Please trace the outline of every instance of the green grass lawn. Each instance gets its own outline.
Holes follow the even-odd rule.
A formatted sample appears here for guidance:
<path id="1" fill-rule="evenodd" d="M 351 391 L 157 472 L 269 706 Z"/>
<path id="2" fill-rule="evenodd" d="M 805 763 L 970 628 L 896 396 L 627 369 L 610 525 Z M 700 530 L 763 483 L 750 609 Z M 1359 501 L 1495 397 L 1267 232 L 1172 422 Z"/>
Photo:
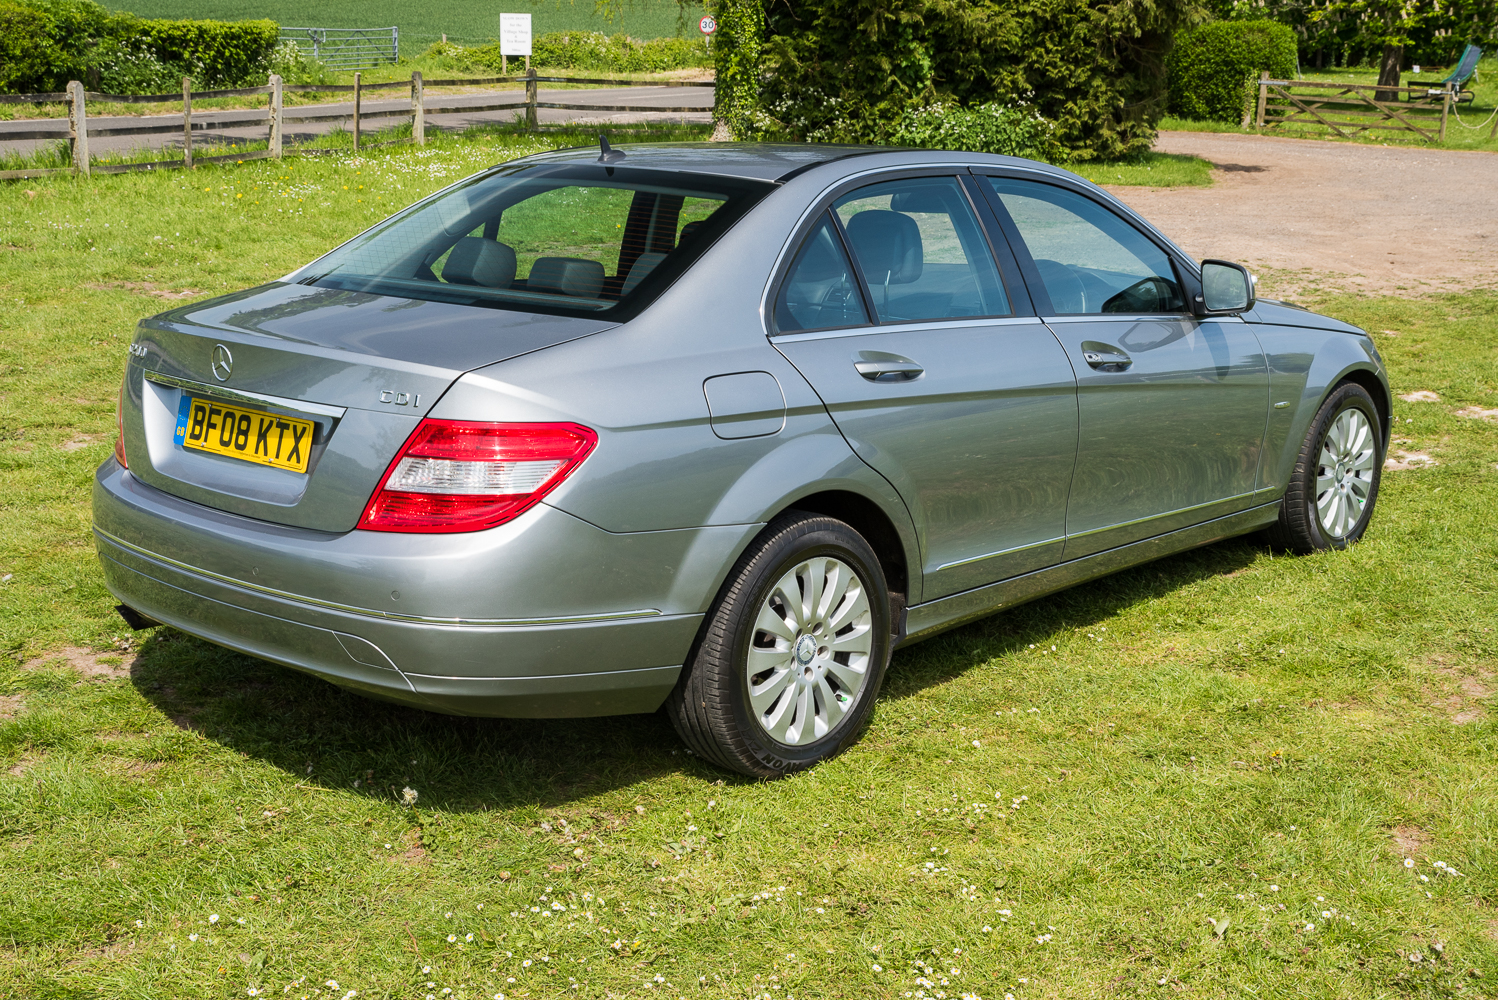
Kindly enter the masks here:
<path id="1" fill-rule="evenodd" d="M 1498 407 L 1498 297 L 1488 292 L 1408 300 L 1328 293 L 1316 306 L 1374 331 L 1398 392 L 1433 390 L 1439 402 L 1396 403 L 1398 449 L 1428 453 L 1438 465 L 1388 474 L 1367 540 L 1347 552 L 1291 559 L 1245 538 L 1174 557 L 1001 614 L 899 653 L 865 740 L 838 760 L 779 783 L 754 783 L 718 772 L 686 754 L 661 716 L 569 721 L 460 720 L 372 703 L 313 679 L 163 629 L 131 635 L 114 616 L 93 556 L 87 500 L 92 471 L 111 451 L 116 394 L 134 322 L 168 305 L 274 278 L 421 195 L 530 146 L 494 139 L 234 167 L 0 184 L 0 880 L 0 997 L 373 997 L 926 998 L 1492 996 L 1498 977 L 1498 811 L 1495 612 L 1498 425 L 1461 412 Z"/>
<path id="2" fill-rule="evenodd" d="M 1488 58 L 1479 62 L 1477 76 L 1466 85 L 1474 96 L 1471 102 L 1458 105 L 1448 122 L 1446 140 L 1439 148 L 1498 152 L 1498 139 L 1490 138 L 1495 116 L 1498 112 L 1498 59 Z M 1163 130 L 1253 133 L 1378 144 L 1406 144 L 1427 145 L 1426 141 L 1412 132 L 1366 132 L 1349 139 L 1340 138 L 1321 126 L 1306 126 L 1298 123 L 1276 126 L 1241 128 L 1236 124 L 1194 121 L 1167 116 L 1158 125 Z M 1305 67 L 1303 79 L 1313 81 L 1371 85 L 1377 83 L 1377 70 L 1368 66 L 1343 69 L 1316 70 Z M 1401 76 L 1401 85 L 1408 85 L 1410 80 L 1435 81 L 1446 76 L 1446 70 L 1427 71 L 1417 75 L 1408 72 Z"/>
<path id="3" fill-rule="evenodd" d="M 697 21 L 703 12 L 697 3 L 678 4 L 675 0 L 633 0 L 615 5 L 619 14 L 611 19 L 590 0 L 509 0 L 498 6 L 477 5 L 463 0 L 425 0 L 421 3 L 404 3 L 397 0 L 319 0 L 309 3 L 292 0 L 114 0 L 106 5 L 145 17 L 237 20 L 267 18 L 286 26 L 356 28 L 399 26 L 403 52 L 414 54 L 446 34 L 451 41 L 478 44 L 499 38 L 499 12 L 531 13 L 534 34 L 558 31 L 601 31 L 608 34 L 625 33 L 641 39 L 681 35 L 687 38 L 697 34 Z"/>

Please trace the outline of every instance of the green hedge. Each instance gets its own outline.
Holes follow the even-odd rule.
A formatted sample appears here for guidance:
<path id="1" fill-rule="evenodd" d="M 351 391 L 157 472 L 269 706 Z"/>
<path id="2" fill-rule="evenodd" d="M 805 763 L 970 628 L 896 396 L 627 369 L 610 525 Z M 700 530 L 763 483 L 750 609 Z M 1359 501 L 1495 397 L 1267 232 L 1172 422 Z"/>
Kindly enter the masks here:
<path id="1" fill-rule="evenodd" d="M 761 96 L 762 110 L 790 137 L 824 141 L 887 142 L 893 126 L 911 108 L 946 102 L 971 109 L 991 103 L 1025 105 L 1052 124 L 1061 157 L 1078 160 L 1117 158 L 1149 150 L 1166 103 L 1165 58 L 1176 32 L 1197 15 L 1196 0 L 782 0 L 768 7 L 767 82 Z"/>
<path id="2" fill-rule="evenodd" d="M 624 35 L 607 36 L 600 32 L 552 32 L 536 36 L 533 41 L 532 64 L 549 68 L 603 72 L 642 73 L 712 66 L 712 53 L 701 40 L 670 37 L 643 41 Z M 501 64 L 500 45 L 496 42 L 463 50 L 462 57 L 475 67 L 497 72 Z M 451 58 L 452 45 L 442 51 Z M 516 65 L 516 57 L 510 57 L 511 68 Z"/>
<path id="3" fill-rule="evenodd" d="M 11 3 L 0 2 L 0 92 L 20 92 L 36 80 L 49 80 L 55 75 L 57 56 L 52 40 L 55 23 L 43 13 Z"/>
<path id="4" fill-rule="evenodd" d="M 1265 69 L 1276 79 L 1293 78 L 1297 65 L 1297 38 L 1292 28 L 1269 20 L 1216 21 L 1185 31 L 1178 37 L 1168 61 L 1171 112 L 1183 118 L 1238 123 L 1255 95 L 1254 79 Z"/>
<path id="5" fill-rule="evenodd" d="M 206 89 L 264 84 L 279 27 L 269 20 L 233 22 L 141 19 L 129 14 L 114 14 L 91 0 L 0 0 L 0 90 L 7 92 L 53 92 L 63 90 L 70 79 L 80 79 L 91 89 L 114 93 L 170 92 L 179 89 L 181 76 L 193 76 L 195 87 Z"/>
<path id="6" fill-rule="evenodd" d="M 1028 107 L 992 103 L 969 108 L 936 105 L 909 109 L 892 126 L 889 137 L 895 144 L 925 148 L 991 153 L 1045 160 L 1057 159 L 1061 153 L 1054 140 L 1054 125 Z"/>
<path id="7" fill-rule="evenodd" d="M 194 85 L 206 89 L 264 84 L 269 71 L 270 58 L 278 42 L 279 26 L 272 20 L 255 20 L 232 22 L 205 20 L 134 20 L 134 40 L 163 63 L 183 66 L 194 79 Z"/>

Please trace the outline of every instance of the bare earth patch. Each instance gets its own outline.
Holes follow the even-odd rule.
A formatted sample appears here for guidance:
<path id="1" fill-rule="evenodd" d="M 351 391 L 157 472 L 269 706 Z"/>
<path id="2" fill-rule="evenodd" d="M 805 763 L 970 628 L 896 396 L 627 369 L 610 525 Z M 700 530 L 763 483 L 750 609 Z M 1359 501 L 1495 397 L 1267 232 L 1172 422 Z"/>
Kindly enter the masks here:
<path id="1" fill-rule="evenodd" d="M 1438 394 L 1430 390 L 1419 390 L 1400 395 L 1399 398 L 1406 402 L 1439 402 L 1440 398 Z"/>
<path id="2" fill-rule="evenodd" d="M 87 680 L 110 680 L 129 677 L 135 661 L 132 657 L 128 663 L 119 653 L 105 652 L 101 653 L 77 647 L 65 647 L 60 651 L 35 658 L 24 664 L 22 669 L 29 670 L 60 663 L 78 672 Z"/>
<path id="3" fill-rule="evenodd" d="M 59 449 L 68 452 L 80 450 L 88 446 L 98 440 L 98 435 L 90 435 L 78 433 L 74 435 L 69 440 L 58 445 Z"/>
<path id="4" fill-rule="evenodd" d="M 6 771 L 9 775 L 18 777 L 23 775 L 42 760 L 43 756 L 39 754 L 26 754 Z"/>
<path id="5" fill-rule="evenodd" d="M 1435 706 L 1444 710 L 1454 725 L 1463 725 L 1486 719 L 1487 712 L 1483 702 L 1493 693 L 1492 674 L 1486 671 L 1473 675 L 1459 676 L 1455 668 L 1438 669 L 1437 674 L 1456 680 L 1456 690 L 1446 697 L 1437 701 Z"/>
<path id="6" fill-rule="evenodd" d="M 1427 453 L 1415 451 L 1408 451 L 1395 449 L 1386 460 L 1383 467 L 1385 471 L 1402 471 L 1433 467 L 1439 463 Z"/>
<path id="7" fill-rule="evenodd" d="M 1417 826 L 1405 824 L 1394 828 L 1392 834 L 1396 851 L 1403 857 L 1413 857 L 1424 849 L 1432 840 L 1431 835 Z"/>
<path id="8" fill-rule="evenodd" d="M 413 829 L 407 831 L 403 836 L 402 841 L 406 846 L 406 850 L 394 856 L 394 860 L 402 863 L 416 865 L 426 865 L 429 856 L 421 842 L 421 835 L 419 830 Z"/>
<path id="9" fill-rule="evenodd" d="M 1218 166 L 1209 188 L 1115 187 L 1108 189 L 1196 257 L 1237 260 L 1259 271 L 1276 272 L 1274 294 L 1291 295 L 1326 284 L 1376 294 L 1463 291 L 1498 284 L 1492 259 L 1498 248 L 1498 188 L 1491 179 L 1498 160 L 1492 153 L 1405 146 L 1378 146 L 1242 134 L 1161 132 L 1155 145 L 1157 152 L 1198 155 Z"/>
<path id="10" fill-rule="evenodd" d="M 22 705 L 22 695 L 14 695 L 0 696 L 0 721 L 12 718 L 20 712 Z"/>
<path id="11" fill-rule="evenodd" d="M 100 290 L 109 290 L 114 289 L 138 292 L 162 299 L 171 300 L 179 300 L 195 298 L 205 293 L 201 291 L 192 289 L 183 289 L 175 291 L 164 289 L 152 282 L 111 282 L 107 283 L 89 283 L 85 287 Z"/>
<path id="12" fill-rule="evenodd" d="M 1498 422 L 1498 408 L 1486 409 L 1473 405 L 1456 411 L 1456 415 L 1463 417 L 1474 419 L 1479 419 L 1492 422 Z"/>

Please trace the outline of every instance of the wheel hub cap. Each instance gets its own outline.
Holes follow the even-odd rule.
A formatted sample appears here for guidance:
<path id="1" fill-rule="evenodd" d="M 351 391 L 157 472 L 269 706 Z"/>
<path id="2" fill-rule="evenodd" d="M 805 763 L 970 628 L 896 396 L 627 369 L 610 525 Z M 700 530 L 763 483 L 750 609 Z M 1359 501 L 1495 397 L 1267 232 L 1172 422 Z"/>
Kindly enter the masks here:
<path id="1" fill-rule="evenodd" d="M 867 678 L 873 652 L 873 620 L 863 582 L 848 564 L 834 557 L 817 556 L 793 565 L 777 582 L 761 604 L 751 638 L 746 675 L 750 713 L 768 736 L 783 745 L 798 746 L 818 741 L 842 724 L 855 704 Z"/>
<path id="2" fill-rule="evenodd" d="M 1319 525 L 1325 534 L 1338 539 L 1347 537 L 1360 521 L 1371 496 L 1377 456 L 1376 440 L 1370 422 L 1361 410 L 1353 408 L 1342 411 L 1332 421 L 1321 444 L 1316 481 L 1316 508 Z"/>

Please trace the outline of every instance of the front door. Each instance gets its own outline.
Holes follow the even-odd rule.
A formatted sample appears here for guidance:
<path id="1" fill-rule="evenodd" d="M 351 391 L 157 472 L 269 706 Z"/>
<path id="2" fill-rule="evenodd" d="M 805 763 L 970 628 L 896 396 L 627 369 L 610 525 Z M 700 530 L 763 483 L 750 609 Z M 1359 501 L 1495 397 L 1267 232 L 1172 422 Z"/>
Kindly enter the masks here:
<path id="1" fill-rule="evenodd" d="M 1024 270 L 1050 305 L 1042 314 L 1071 359 L 1078 378 L 1079 433 L 1077 466 L 1068 504 L 1065 558 L 1071 559 L 1234 512 L 1251 504 L 1268 415 L 1268 377 L 1262 350 L 1251 328 L 1235 317 L 1197 319 L 1188 310 L 1175 264 L 1162 247 L 1105 205 L 1069 188 L 1034 181 L 990 176 L 985 180 Z"/>
<path id="2" fill-rule="evenodd" d="M 1075 379 L 1065 351 L 1040 319 L 1015 306 L 965 187 L 954 177 L 921 177 L 877 183 L 839 197 L 807 236 L 776 298 L 774 344 L 811 382 L 856 453 L 892 483 L 909 508 L 921 541 L 924 588 L 916 600 L 929 600 L 1050 565 L 1061 557 L 1077 433 Z M 1025 299 L 1009 258 L 1010 284 Z"/>

